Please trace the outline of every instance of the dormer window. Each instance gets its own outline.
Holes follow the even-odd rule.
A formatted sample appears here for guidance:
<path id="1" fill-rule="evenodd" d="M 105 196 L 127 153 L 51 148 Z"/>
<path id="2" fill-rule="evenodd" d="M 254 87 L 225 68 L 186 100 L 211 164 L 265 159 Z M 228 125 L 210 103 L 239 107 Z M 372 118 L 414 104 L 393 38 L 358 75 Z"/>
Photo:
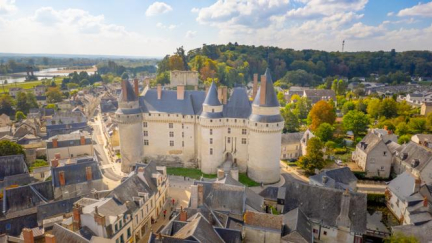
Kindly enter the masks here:
<path id="1" fill-rule="evenodd" d="M 214 113 L 214 109 L 212 109 L 212 113 Z"/>

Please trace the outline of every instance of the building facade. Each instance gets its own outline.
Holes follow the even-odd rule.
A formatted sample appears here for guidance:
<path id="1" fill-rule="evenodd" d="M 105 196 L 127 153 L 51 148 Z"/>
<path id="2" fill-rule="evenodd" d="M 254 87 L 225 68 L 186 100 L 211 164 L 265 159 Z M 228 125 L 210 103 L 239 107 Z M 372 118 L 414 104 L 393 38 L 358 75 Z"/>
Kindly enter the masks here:
<path id="1" fill-rule="evenodd" d="M 281 137 L 284 121 L 280 114 L 280 107 L 274 89 L 270 73 L 267 69 L 266 74 L 261 76 L 261 85 L 251 103 L 244 88 L 234 88 L 229 100 L 227 98 L 227 91 L 226 87 L 217 88 L 215 84 L 211 85 L 207 93 L 196 90 L 186 90 L 184 85 L 177 86 L 177 90 L 162 90 L 161 85 L 155 89 L 145 88 L 140 96 L 138 92 L 138 84 L 136 80 L 134 87 L 127 81 L 123 81 L 121 94 L 119 100 L 119 108 L 116 113 L 116 120 L 119 126 L 120 148 L 122 160 L 122 171 L 127 172 L 132 170 L 136 163 L 147 159 L 156 161 L 164 165 L 173 166 L 199 167 L 203 173 L 215 174 L 219 166 L 227 161 L 233 162 L 239 169 L 240 173 L 247 172 L 249 177 L 256 181 L 266 183 L 273 183 L 278 181 L 280 177 L 279 161 L 280 157 Z"/>

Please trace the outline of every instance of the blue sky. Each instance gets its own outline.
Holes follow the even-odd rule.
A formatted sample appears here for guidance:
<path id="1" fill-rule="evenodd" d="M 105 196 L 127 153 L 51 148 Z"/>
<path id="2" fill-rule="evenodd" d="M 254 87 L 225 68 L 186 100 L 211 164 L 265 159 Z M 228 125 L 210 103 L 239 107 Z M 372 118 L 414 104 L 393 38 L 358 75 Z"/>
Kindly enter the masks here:
<path id="1" fill-rule="evenodd" d="M 432 50 L 432 1 L 396 0 L 220 0 L 174 0 L 170 1 L 106 0 L 0 0 L 0 52 L 27 53 L 78 54 L 124 55 L 133 56 L 162 56 L 174 52 L 176 47 L 183 46 L 188 50 L 207 44 L 215 44 L 237 42 L 241 44 L 278 46 L 284 48 L 336 51 L 341 49 L 342 40 L 346 40 L 345 51 L 364 51 L 389 50 L 394 48 L 398 51 L 411 50 Z"/>

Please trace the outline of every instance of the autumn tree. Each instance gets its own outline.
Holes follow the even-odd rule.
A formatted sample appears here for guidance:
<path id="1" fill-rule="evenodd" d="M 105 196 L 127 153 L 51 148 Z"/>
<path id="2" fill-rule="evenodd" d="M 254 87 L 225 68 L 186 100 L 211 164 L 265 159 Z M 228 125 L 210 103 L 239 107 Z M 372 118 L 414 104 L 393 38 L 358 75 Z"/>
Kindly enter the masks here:
<path id="1" fill-rule="evenodd" d="M 61 91 L 60 91 L 58 87 L 50 87 L 47 92 L 46 95 L 47 99 L 47 103 L 55 103 L 59 102 L 63 100 L 63 95 Z"/>
<path id="2" fill-rule="evenodd" d="M 335 121 L 336 117 L 336 114 L 333 106 L 327 102 L 323 100 L 321 100 L 314 105 L 309 113 L 308 119 L 309 119 L 311 123 L 310 128 L 314 131 L 323 123 L 327 123 L 331 125 L 333 125 Z"/>
<path id="3" fill-rule="evenodd" d="M 169 66 L 170 70 L 184 70 L 185 64 L 183 62 L 182 58 L 178 55 L 171 55 L 169 58 Z"/>
<path id="4" fill-rule="evenodd" d="M 420 242 L 415 236 L 411 235 L 406 235 L 400 232 L 395 232 L 389 237 L 384 240 L 385 243 L 418 243 Z"/>

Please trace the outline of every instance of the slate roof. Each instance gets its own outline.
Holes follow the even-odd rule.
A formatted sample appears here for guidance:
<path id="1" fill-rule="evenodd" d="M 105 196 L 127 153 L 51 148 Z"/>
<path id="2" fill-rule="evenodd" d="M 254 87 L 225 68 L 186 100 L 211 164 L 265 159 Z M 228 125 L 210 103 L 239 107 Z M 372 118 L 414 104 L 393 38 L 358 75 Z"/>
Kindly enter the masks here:
<path id="1" fill-rule="evenodd" d="M 406 225 L 396 226 L 392 227 L 392 229 L 393 233 L 400 232 L 406 235 L 411 236 L 415 236 L 420 242 L 421 243 L 430 243 L 432 240 L 432 229 L 431 231 L 432 225 L 432 221 L 429 222 L 418 226 L 412 225 Z"/>
<path id="2" fill-rule="evenodd" d="M 412 136 L 417 136 L 419 141 L 422 142 L 430 142 L 428 143 L 432 142 L 432 134 L 416 134 Z"/>
<path id="3" fill-rule="evenodd" d="M 224 242 L 220 236 L 216 232 L 211 225 L 202 215 L 199 215 L 191 221 L 180 229 L 177 233 L 173 235 L 174 238 L 185 239 L 191 239 L 191 238 L 203 243 L 218 243 L 218 242 L 222 243 Z"/>
<path id="4" fill-rule="evenodd" d="M 267 68 L 265 73 L 266 79 L 266 85 L 265 104 L 261 105 L 260 102 L 260 98 L 261 88 L 260 86 L 255 97 L 253 104 L 254 105 L 265 107 L 279 107 L 280 105 L 277 99 L 277 97 L 274 88 L 272 78 L 270 72 L 271 71 Z"/>
<path id="5" fill-rule="evenodd" d="M 343 190 L 348 188 L 354 190 L 356 189 L 352 188 L 349 188 L 349 183 L 356 181 L 357 181 L 357 179 L 349 167 L 342 167 L 344 168 L 340 168 L 329 170 L 324 171 L 317 175 L 312 176 L 311 175 L 310 180 L 314 181 L 318 184 L 324 186 Z M 327 176 L 327 181 L 325 182 L 323 181 L 323 177 Z"/>
<path id="6" fill-rule="evenodd" d="M 403 147 L 400 151 L 399 154 L 399 159 L 407 163 L 411 164 L 416 160 L 418 160 L 419 164 L 414 168 L 420 171 L 429 163 L 431 162 L 432 158 L 432 151 L 429 149 L 423 146 L 418 144 L 411 141 L 409 143 L 404 146 Z M 403 159 L 404 154 L 408 156 L 404 159 Z"/>
<path id="7" fill-rule="evenodd" d="M 90 241 L 86 239 L 82 236 L 76 233 L 57 224 L 54 224 L 53 228 L 52 233 L 55 237 L 56 238 L 56 242 L 60 242 L 77 243 L 89 243 Z"/>
<path id="8" fill-rule="evenodd" d="M 414 193 L 415 178 L 412 174 L 406 171 L 399 175 L 389 183 L 388 188 L 394 193 L 402 200 L 405 200 Z"/>
<path id="9" fill-rule="evenodd" d="M 344 191 L 330 188 L 314 186 L 300 183 L 295 181 L 288 180 L 285 184 L 286 189 L 285 206 L 284 212 L 288 212 L 298 207 L 309 219 L 321 221 L 323 225 L 334 227 L 337 227 L 337 219 L 341 210 L 341 202 Z M 364 233 L 366 229 L 366 224 L 367 214 L 366 216 L 367 203 L 366 194 L 363 194 L 350 192 L 350 201 L 349 212 L 348 212 L 351 223 L 351 231 L 358 233 Z"/>
<path id="10" fill-rule="evenodd" d="M 294 133 L 290 133 L 282 134 L 281 139 L 281 141 L 282 145 L 286 145 L 300 143 L 301 140 L 304 134 L 304 132 L 296 132 Z"/>
<path id="11" fill-rule="evenodd" d="M 88 132 L 84 131 L 82 132 L 77 131 L 67 134 L 59 134 L 49 138 L 46 144 L 47 148 L 53 148 L 53 144 L 52 143 L 53 139 L 58 139 L 57 146 L 60 147 L 82 146 L 81 145 L 81 136 L 85 136 L 85 144 L 88 145 L 92 144 L 92 138 L 90 134 Z"/>
<path id="12" fill-rule="evenodd" d="M 283 215 L 284 223 L 286 226 L 286 235 L 281 239 L 289 242 L 308 243 L 312 242 L 313 237 L 312 230 L 312 226 L 305 214 L 298 208 L 296 208 Z"/>
<path id="13" fill-rule="evenodd" d="M 278 231 L 282 231 L 282 229 L 283 215 L 276 215 L 264 213 L 254 212 L 250 211 L 246 211 L 243 217 L 244 217 L 244 221 L 245 225 L 255 226 L 255 227 L 271 229 Z"/>
<path id="14" fill-rule="evenodd" d="M 5 177 L 10 176 L 21 174 L 28 173 L 28 169 L 26 164 L 24 160 L 24 156 L 22 155 L 12 155 L 8 156 L 1 156 L 0 159 L 0 181 L 3 181 Z"/>
<path id="15" fill-rule="evenodd" d="M 137 99 L 134 89 L 131 84 L 128 80 L 124 80 L 122 81 L 125 86 L 127 94 L 127 97 L 123 97 L 123 90 L 121 91 L 119 99 L 120 102 L 127 102 L 136 101 Z"/>
<path id="16" fill-rule="evenodd" d="M 92 160 L 87 159 L 83 161 L 78 160 L 76 164 L 69 164 L 51 169 L 52 178 L 52 182 L 54 187 L 60 187 L 59 174 L 62 171 L 64 171 L 65 181 L 65 185 L 77 184 L 80 183 L 87 182 L 86 173 L 86 167 L 91 167 L 92 175 L 92 180 L 101 180 L 102 176 L 97 162 Z"/>
<path id="17" fill-rule="evenodd" d="M 278 196 L 279 187 L 267 186 L 269 187 L 267 187 L 259 193 L 259 195 L 268 200 L 271 200 L 276 201 Z"/>
<path id="18" fill-rule="evenodd" d="M 72 212 L 73 206 L 74 203 L 80 199 L 80 197 L 74 197 L 76 198 L 71 198 L 63 200 L 56 201 L 45 204 L 39 205 L 38 207 L 37 214 L 38 222 L 41 222 L 40 223 L 45 219 Z"/>
<path id="19" fill-rule="evenodd" d="M 361 142 L 357 144 L 357 148 L 358 147 L 366 153 L 368 153 L 373 150 L 373 148 L 377 145 L 383 140 L 375 134 L 370 132 L 361 140 Z"/>
<path id="20" fill-rule="evenodd" d="M 237 87 L 239 88 L 234 88 L 229 100 L 228 101 L 223 110 L 223 116 L 229 118 L 240 118 L 247 119 L 250 115 L 252 111 L 251 106 L 251 102 L 250 102 L 245 88 L 243 88 Z"/>
<path id="21" fill-rule="evenodd" d="M 336 100 L 336 95 L 334 91 L 335 90 L 327 89 L 308 89 L 303 91 L 306 94 L 307 98 L 312 100 L 312 103 L 316 103 L 317 102 L 325 97 L 325 99 L 330 99 Z"/>
<path id="22" fill-rule="evenodd" d="M 218 93 L 216 84 L 213 81 L 209 89 L 205 99 L 203 103 L 203 105 L 214 106 L 220 106 L 221 104 L 218 98 Z"/>

